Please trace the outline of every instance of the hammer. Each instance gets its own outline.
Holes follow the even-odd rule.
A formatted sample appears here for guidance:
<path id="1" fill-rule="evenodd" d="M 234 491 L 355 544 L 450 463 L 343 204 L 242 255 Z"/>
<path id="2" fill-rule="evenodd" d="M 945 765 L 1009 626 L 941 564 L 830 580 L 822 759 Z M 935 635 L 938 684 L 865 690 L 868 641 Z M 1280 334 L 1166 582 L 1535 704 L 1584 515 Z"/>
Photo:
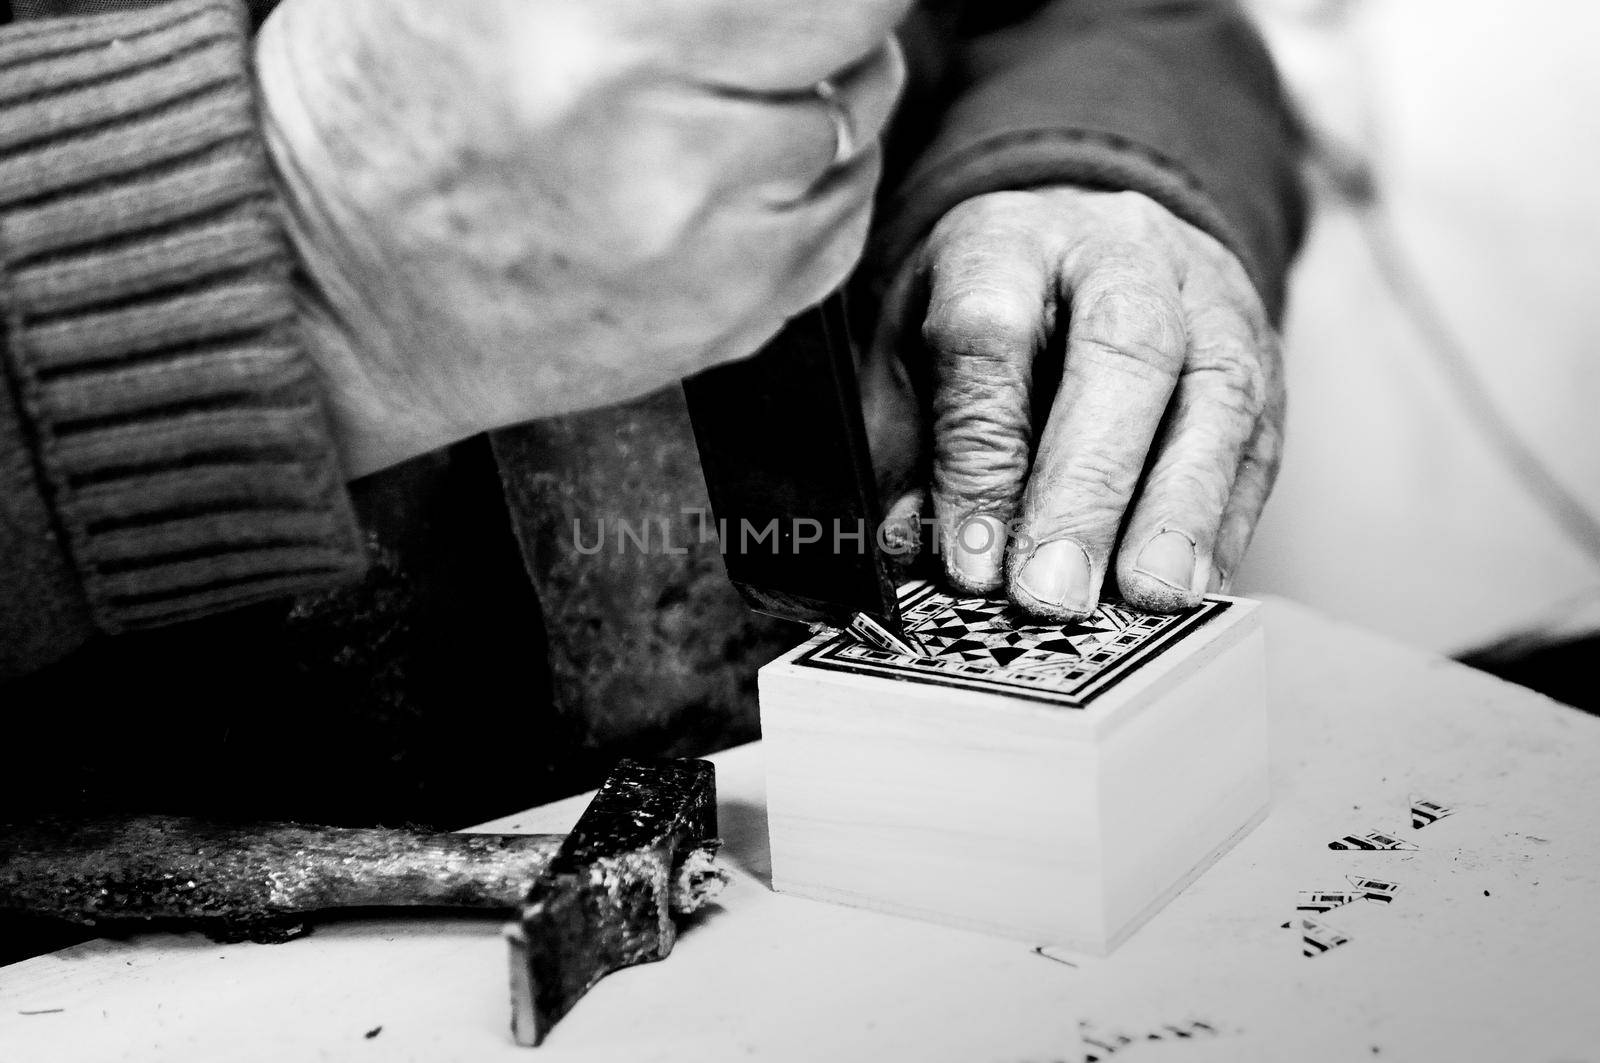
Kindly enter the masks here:
<path id="1" fill-rule="evenodd" d="M 284 823 L 232 826 L 173 816 L 87 821 L 56 820 L 0 827 L 0 908 L 96 926 L 175 920 L 193 924 L 219 940 L 283 941 L 308 931 L 309 915 L 340 909 L 439 908 L 518 911 L 506 932 L 510 947 L 513 1037 L 521 1045 L 537 1045 L 588 989 L 612 970 L 667 957 L 677 938 L 674 917 L 692 913 L 714 898 L 727 879 L 713 861 L 718 846 L 713 764 L 702 760 L 643 762 L 623 759 L 591 802 L 570 835 L 430 834 L 405 830 L 337 828 Z"/>

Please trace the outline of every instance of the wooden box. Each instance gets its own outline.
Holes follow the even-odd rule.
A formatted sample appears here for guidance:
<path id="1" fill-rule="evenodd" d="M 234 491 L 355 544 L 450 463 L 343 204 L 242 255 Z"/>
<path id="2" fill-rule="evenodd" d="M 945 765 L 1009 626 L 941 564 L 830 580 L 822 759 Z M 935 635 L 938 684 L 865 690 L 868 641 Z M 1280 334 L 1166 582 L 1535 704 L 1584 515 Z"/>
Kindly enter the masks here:
<path id="1" fill-rule="evenodd" d="M 759 684 L 774 888 L 781 891 L 1101 954 L 1114 948 L 1265 816 L 1269 792 L 1263 642 L 1253 601 L 1213 596 L 1187 616 L 1150 616 L 1110 603 L 1081 624 L 1033 625 L 995 601 L 951 598 L 927 584 L 913 584 L 900 592 L 908 628 L 926 644 L 931 656 L 917 659 L 872 649 L 846 635 L 820 634 L 762 669 Z"/>

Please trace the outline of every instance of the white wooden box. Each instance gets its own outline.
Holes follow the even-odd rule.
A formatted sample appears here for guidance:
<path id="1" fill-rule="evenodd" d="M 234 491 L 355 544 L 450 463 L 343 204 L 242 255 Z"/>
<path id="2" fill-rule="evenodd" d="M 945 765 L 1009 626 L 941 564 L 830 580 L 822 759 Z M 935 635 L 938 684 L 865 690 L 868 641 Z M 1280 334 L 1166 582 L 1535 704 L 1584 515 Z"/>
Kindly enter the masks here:
<path id="1" fill-rule="evenodd" d="M 1264 653 L 1256 602 L 1213 596 L 1186 617 L 1153 617 L 1108 604 L 1083 624 L 1033 626 L 996 603 L 948 597 L 925 583 L 901 589 L 907 625 L 933 653 L 920 661 L 868 648 L 847 636 L 822 634 L 761 669 L 759 684 L 774 888 L 781 891 L 1101 954 L 1108 953 L 1263 818 L 1269 797 Z"/>

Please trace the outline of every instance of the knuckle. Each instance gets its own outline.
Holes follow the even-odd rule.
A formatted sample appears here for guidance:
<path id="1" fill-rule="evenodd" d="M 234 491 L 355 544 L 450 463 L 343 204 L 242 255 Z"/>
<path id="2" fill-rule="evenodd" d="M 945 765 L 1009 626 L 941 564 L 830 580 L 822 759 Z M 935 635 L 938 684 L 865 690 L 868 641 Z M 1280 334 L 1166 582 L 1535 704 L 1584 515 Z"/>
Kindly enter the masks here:
<path id="1" fill-rule="evenodd" d="M 992 472 L 979 477 L 966 474 L 972 470 L 942 469 L 937 470 L 932 482 L 930 495 L 936 512 L 953 523 L 958 523 L 980 515 L 1004 514 L 1015 508 L 1016 501 L 1021 492 L 1019 481 L 1007 481 Z"/>
<path id="2" fill-rule="evenodd" d="M 1208 339 L 1196 339 L 1186 362 L 1183 375 L 1185 385 L 1231 411 L 1256 419 L 1266 412 L 1282 390 L 1282 379 L 1275 349 L 1269 337 L 1258 337 L 1246 319 L 1226 308 L 1213 307 L 1199 313 L 1193 320 L 1193 332 Z"/>
<path id="3" fill-rule="evenodd" d="M 1213 278 L 1198 285 L 1203 300 L 1193 313 L 1194 320 L 1216 333 L 1234 336 L 1257 348 L 1266 349 L 1274 345 L 1276 338 L 1263 305 L 1252 284 L 1242 276 L 1242 267 L 1239 283 L 1225 282 L 1218 285 Z"/>
<path id="4" fill-rule="evenodd" d="M 1034 201 L 1032 194 L 1026 192 L 1002 191 L 973 196 L 960 202 L 945 213 L 929 235 L 934 244 L 943 244 L 955 238 L 963 238 L 969 234 L 986 232 L 995 222 L 1009 220 L 1029 207 Z"/>
<path id="5" fill-rule="evenodd" d="M 933 428 L 935 463 L 946 475 L 970 482 L 991 482 L 997 479 L 1004 480 L 1023 473 L 1027 467 L 1030 442 L 1025 419 L 1004 416 L 999 409 L 985 410 L 979 407 L 965 406 L 955 409 L 947 407 L 939 411 Z"/>
<path id="6" fill-rule="evenodd" d="M 1071 484 L 1075 492 L 1099 498 L 1119 497 L 1125 495 L 1130 487 L 1133 479 L 1124 463 L 1115 460 L 1110 457 L 1090 454 L 1079 459 L 1074 463 Z"/>
<path id="7" fill-rule="evenodd" d="M 986 440 L 986 449 L 980 452 L 969 448 L 936 448 L 932 482 L 932 496 L 938 512 L 966 517 L 981 512 L 1003 512 L 1012 508 L 1021 493 L 1027 466 L 1025 444 L 1020 447 L 1011 439 Z"/>
<path id="8" fill-rule="evenodd" d="M 1236 474 L 1234 467 L 1243 463 L 1235 456 L 1226 469 L 1220 466 L 1208 467 L 1187 463 L 1182 467 L 1171 469 L 1156 482 L 1151 483 L 1145 494 L 1156 502 L 1152 511 L 1164 515 L 1161 522 L 1182 527 L 1204 527 L 1215 524 L 1224 509 Z"/>
<path id="9" fill-rule="evenodd" d="M 1253 313 L 1251 308 L 1232 299 L 1215 297 L 1197 298 L 1197 304 L 1190 309 L 1189 316 L 1197 336 L 1211 338 L 1210 343 L 1201 345 L 1223 347 L 1230 345 L 1253 350 L 1266 348 L 1269 338 L 1263 331 L 1265 319 Z"/>
<path id="10" fill-rule="evenodd" d="M 1159 253 L 1148 243 L 1118 227 L 1111 231 L 1092 235 L 1073 246 L 1069 260 L 1069 271 L 1079 275 L 1078 290 L 1093 295 L 1123 287 L 1153 283 L 1154 278 L 1167 272 L 1159 262 Z"/>
<path id="11" fill-rule="evenodd" d="M 1186 367 L 1183 376 L 1184 387 L 1198 395 L 1204 394 L 1206 403 L 1252 424 L 1265 412 L 1269 399 L 1268 377 L 1258 362 L 1248 356 L 1222 360 L 1208 360 L 1201 364 L 1192 364 Z"/>
<path id="12" fill-rule="evenodd" d="M 1087 504 L 1071 504 L 1069 497 L 1063 496 L 1044 504 L 1024 503 L 1025 517 L 1019 528 L 1019 537 L 1031 542 L 1042 543 L 1062 538 L 1070 538 L 1082 545 L 1099 569 L 1111 553 L 1124 507 L 1106 502 Z"/>
<path id="13" fill-rule="evenodd" d="M 941 353 L 975 357 L 1008 356 L 1020 350 L 1031 350 L 1042 342 L 1045 314 L 1038 303 L 999 288 L 973 288 L 943 298 L 930 308 L 923 327 L 923 338 L 928 345 Z"/>
<path id="14" fill-rule="evenodd" d="M 1074 301 L 1072 327 L 1076 340 L 1106 353 L 1174 376 L 1182 363 L 1187 345 L 1187 329 L 1174 293 L 1141 272 L 1130 275 L 1120 272 L 1104 280 L 1097 289 Z"/>
<path id="15" fill-rule="evenodd" d="M 971 442 L 982 444 L 982 432 L 1023 434 L 1030 409 L 1031 385 L 1022 366 L 999 359 L 963 359 L 936 366 L 936 382 L 933 403 L 934 427 L 938 440 L 951 440 L 972 437 Z"/>
<path id="16" fill-rule="evenodd" d="M 1113 453 L 1101 447 L 1091 447 L 1073 454 L 1070 461 L 1056 474 L 1047 478 L 1038 478 L 1032 486 L 1040 499 L 1053 499 L 1064 505 L 1089 511 L 1114 503 L 1115 512 L 1119 514 L 1139 474 L 1139 463 L 1122 454 Z"/>
<path id="17" fill-rule="evenodd" d="M 1114 231 L 1130 237 L 1138 236 L 1143 244 L 1175 219 L 1165 208 L 1145 194 L 1132 191 L 1105 193 L 1105 218 Z"/>

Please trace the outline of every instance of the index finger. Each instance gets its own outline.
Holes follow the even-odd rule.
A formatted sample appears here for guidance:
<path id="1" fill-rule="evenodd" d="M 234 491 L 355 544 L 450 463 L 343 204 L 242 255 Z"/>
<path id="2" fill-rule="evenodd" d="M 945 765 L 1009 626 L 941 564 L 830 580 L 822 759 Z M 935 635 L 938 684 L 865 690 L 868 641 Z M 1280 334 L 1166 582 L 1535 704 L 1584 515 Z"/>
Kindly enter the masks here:
<path id="1" fill-rule="evenodd" d="M 1030 417 L 1034 359 L 1053 326 L 1056 299 L 1053 268 L 1034 236 L 1026 213 L 1008 214 L 1002 198 L 981 209 L 952 211 L 928 239 L 929 302 L 922 330 L 934 367 L 933 426 L 933 500 L 947 576 L 954 586 L 969 593 L 986 594 L 1001 588 L 1009 527 L 1026 481 L 1032 431 Z"/>

